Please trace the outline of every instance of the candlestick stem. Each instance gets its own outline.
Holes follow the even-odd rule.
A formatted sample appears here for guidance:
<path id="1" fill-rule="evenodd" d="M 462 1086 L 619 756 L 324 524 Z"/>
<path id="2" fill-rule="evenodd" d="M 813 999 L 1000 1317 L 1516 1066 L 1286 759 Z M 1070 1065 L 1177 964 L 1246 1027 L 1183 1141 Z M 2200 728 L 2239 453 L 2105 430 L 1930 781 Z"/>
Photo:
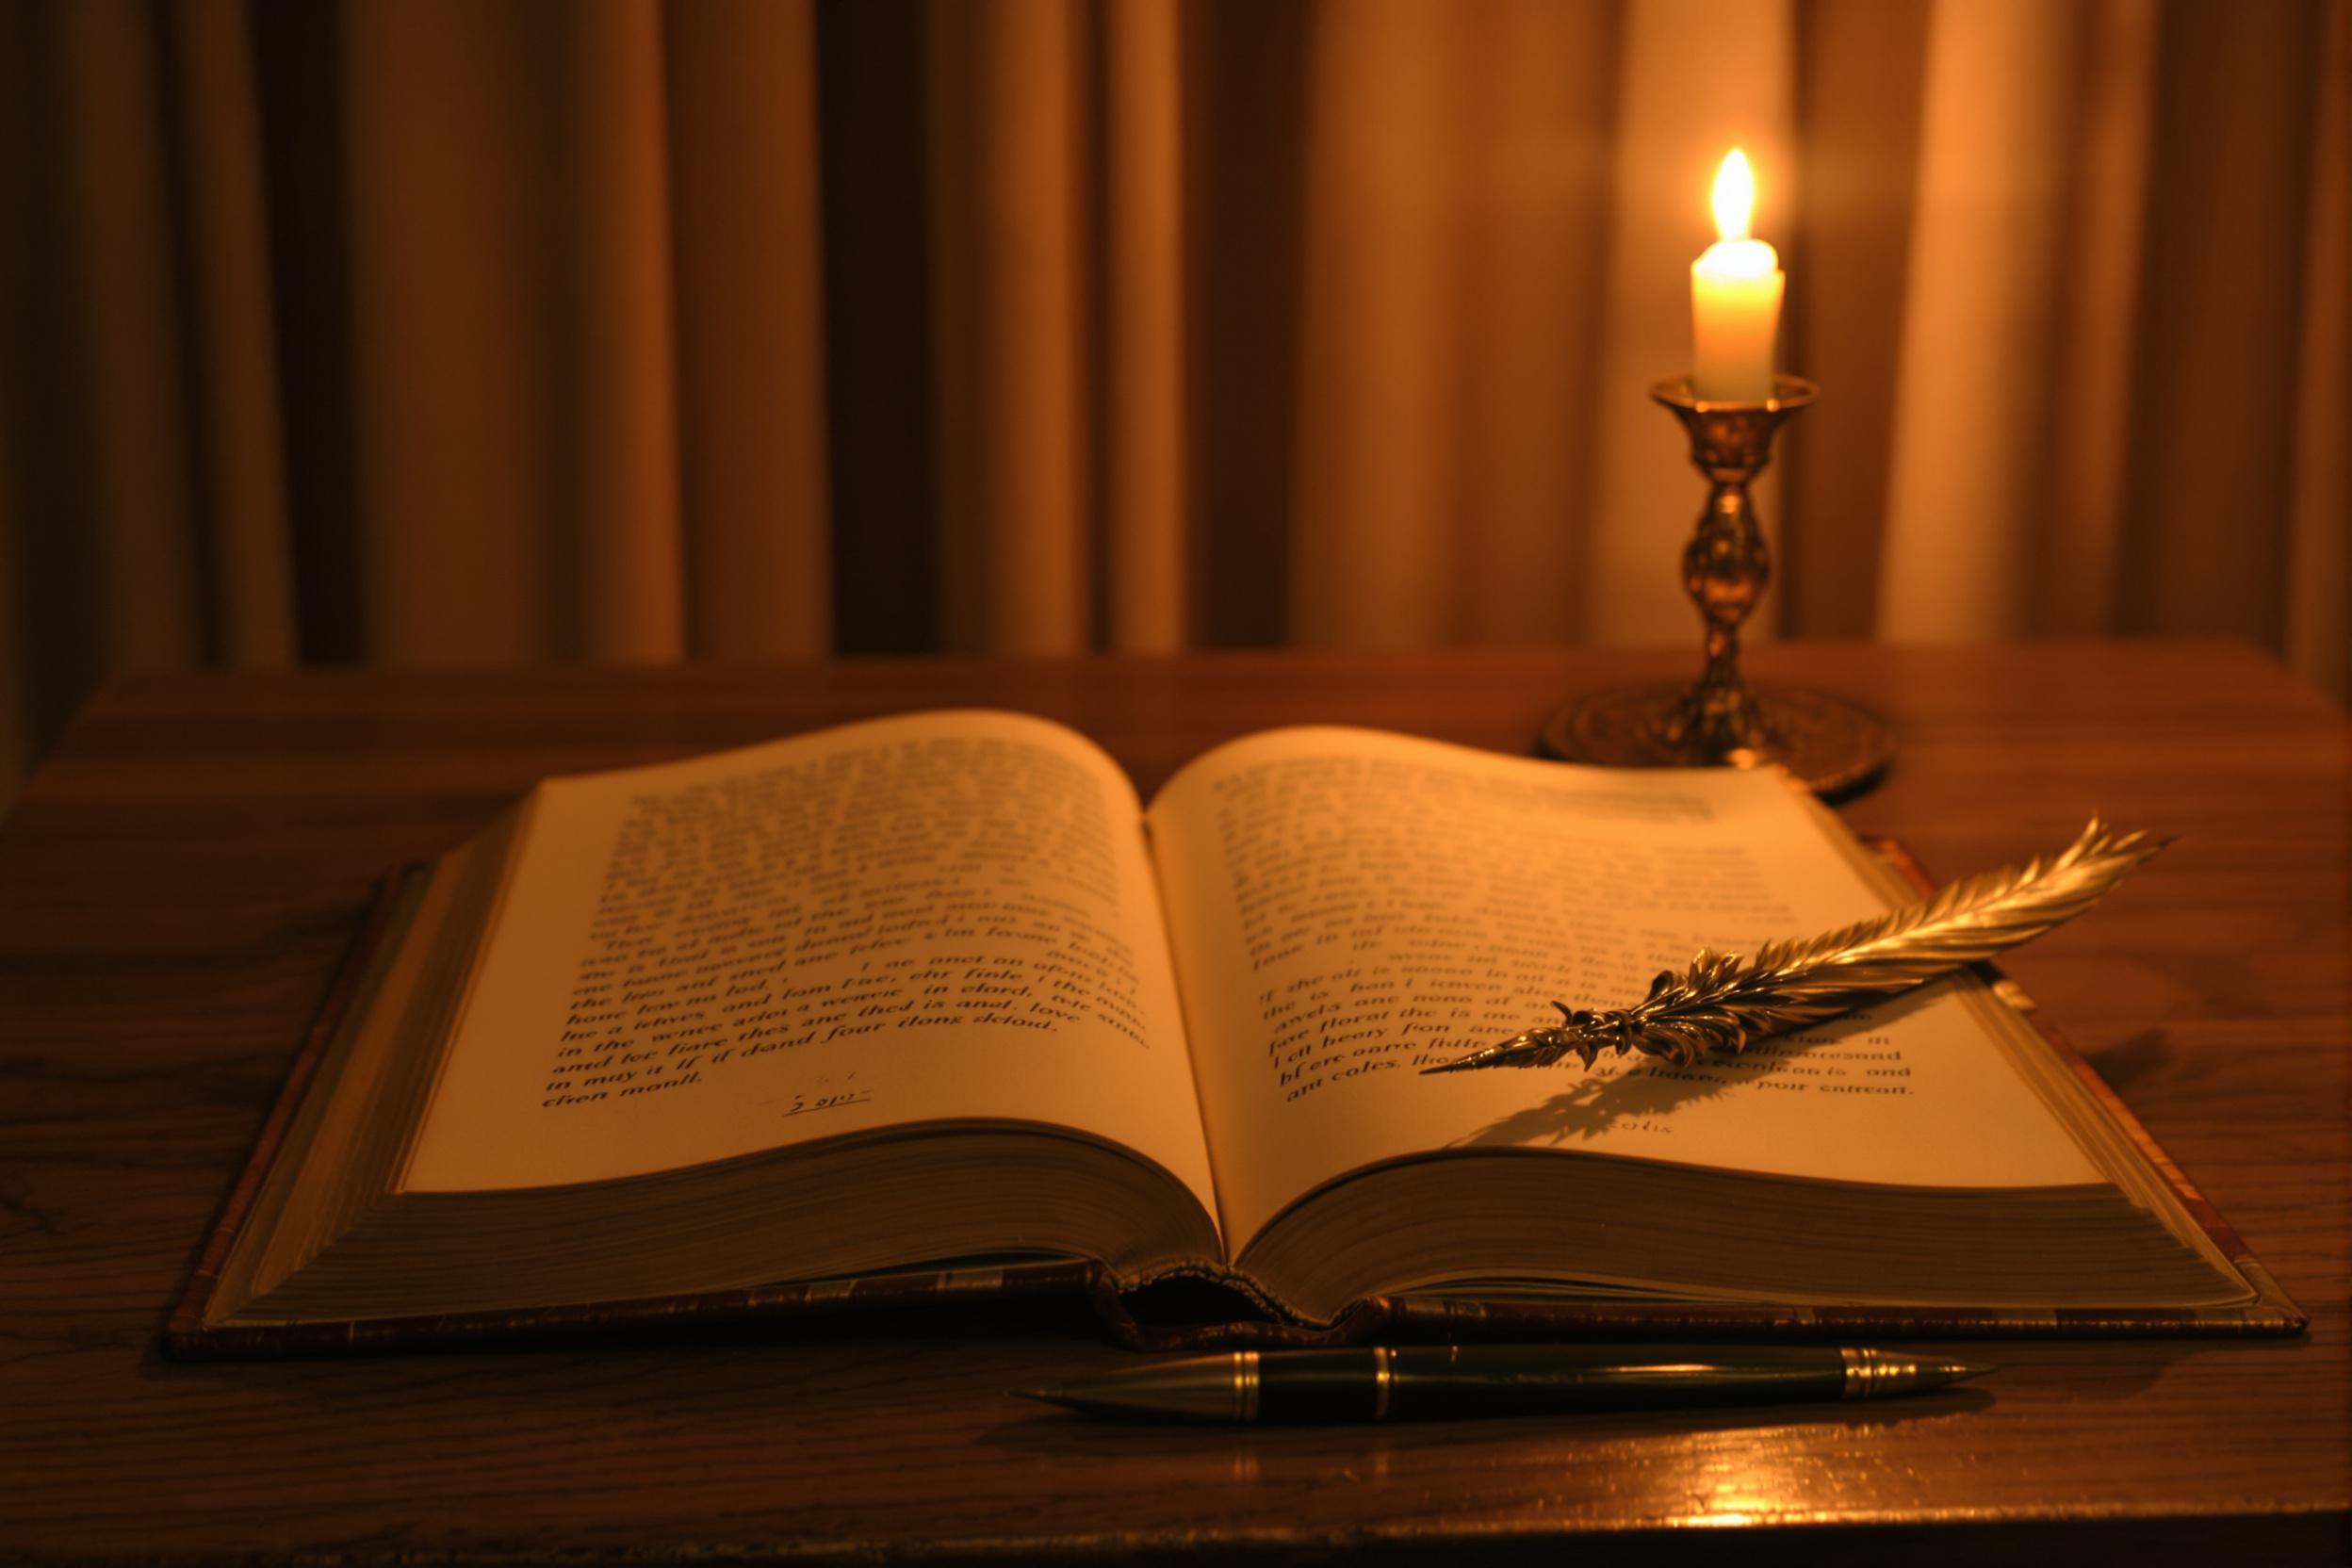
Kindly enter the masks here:
<path id="1" fill-rule="evenodd" d="M 1706 661 L 1699 678 L 1686 687 L 1642 685 L 1592 694 L 1555 712 L 1539 737 L 1540 748 L 1551 756 L 1623 765 L 1748 765 L 1777 760 L 1826 796 L 1854 792 L 1875 779 L 1892 756 L 1892 733 L 1867 710 L 1825 694 L 1799 689 L 1749 687 L 1740 668 L 1740 629 L 1772 580 L 1771 557 L 1748 487 L 1771 461 L 1773 438 L 1782 423 L 1819 396 L 1816 386 L 1796 377 L 1778 376 L 1772 397 L 1757 402 L 1697 398 L 1688 377 L 1657 384 L 1650 395 L 1677 417 L 1690 436 L 1691 462 L 1709 482 L 1708 498 L 1681 558 L 1683 582 L 1703 621 Z"/>
<path id="2" fill-rule="evenodd" d="M 1773 398 L 1760 402 L 1724 402 L 1697 399 L 1683 379 L 1653 386 L 1650 396 L 1680 419 L 1690 440 L 1691 461 L 1711 482 L 1708 498 L 1682 556 L 1683 582 L 1703 621 L 1707 660 L 1702 674 L 1663 719 L 1659 737 L 1668 749 L 1694 764 L 1742 761 L 1740 754 L 1769 752 L 1777 737 L 1739 670 L 1740 629 L 1772 580 L 1771 559 L 1747 486 L 1770 463 L 1772 440 L 1781 423 L 1818 396 L 1815 387 L 1793 378 L 1781 378 Z"/>

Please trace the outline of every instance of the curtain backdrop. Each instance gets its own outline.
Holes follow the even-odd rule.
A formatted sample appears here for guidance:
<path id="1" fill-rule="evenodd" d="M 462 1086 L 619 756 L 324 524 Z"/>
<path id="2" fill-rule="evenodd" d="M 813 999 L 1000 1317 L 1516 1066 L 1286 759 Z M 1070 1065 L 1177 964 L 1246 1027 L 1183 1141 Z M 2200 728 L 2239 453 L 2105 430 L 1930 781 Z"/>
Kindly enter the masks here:
<path id="1" fill-rule="evenodd" d="M 1761 498 L 1781 569 L 1761 629 L 1903 640 L 2092 632 L 2222 632 L 2254 639 L 2342 697 L 2347 687 L 2348 0 L 47 0 L 0 9 L 0 796 L 106 672 L 165 665 L 765 658 L 885 650 L 1061 652 L 1242 644 L 1686 643 L 1695 634 L 1672 564 L 1701 498 L 1673 424 L 1642 389 L 1689 365 L 1688 266 L 1711 237 L 1705 200 L 1716 160 L 1738 142 L 1760 172 L 1756 232 L 1778 245 L 1790 280 L 1781 363 L 1823 384 Z"/>

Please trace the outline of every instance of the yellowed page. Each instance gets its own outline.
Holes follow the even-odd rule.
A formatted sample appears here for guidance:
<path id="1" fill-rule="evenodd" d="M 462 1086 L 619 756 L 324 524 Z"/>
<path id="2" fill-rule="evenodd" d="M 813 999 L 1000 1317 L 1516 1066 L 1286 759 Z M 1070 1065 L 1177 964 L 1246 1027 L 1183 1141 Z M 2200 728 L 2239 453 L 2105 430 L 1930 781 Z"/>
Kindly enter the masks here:
<path id="1" fill-rule="evenodd" d="M 541 791 L 402 1187 L 413 1191 L 481 1190 L 625 1177 L 909 1122 L 956 1119 L 1053 1122 L 1119 1143 L 1161 1164 L 1215 1207 L 1170 964 L 1133 786 L 1104 754 L 1064 727 L 1015 714 L 958 710 L 882 720 L 681 763 L 547 782 Z"/>
<path id="2" fill-rule="evenodd" d="M 1619 1007 L 1641 998 L 1658 970 L 1685 965 L 1700 945 L 1750 953 L 1765 939 L 1816 934 L 1885 908 L 1778 776 L 1725 770 L 1612 771 L 1523 760 L 1376 732 L 1315 727 L 1251 736 L 1194 761 L 1161 792 L 1149 815 L 1177 952 L 1229 1244 L 1236 1252 L 1274 1213 L 1326 1181 L 1376 1161 L 1444 1148 L 1548 1147 L 1805 1178 L 1952 1187 L 2066 1184 L 2099 1180 L 2090 1163 L 2025 1086 L 1966 1005 L 1944 988 L 1792 1040 L 1760 1042 L 1741 1057 L 1680 1070 L 1609 1057 L 1589 1073 L 1581 1066 L 1425 1077 L 1416 1069 L 1559 1017 L 1550 1006 Z"/>

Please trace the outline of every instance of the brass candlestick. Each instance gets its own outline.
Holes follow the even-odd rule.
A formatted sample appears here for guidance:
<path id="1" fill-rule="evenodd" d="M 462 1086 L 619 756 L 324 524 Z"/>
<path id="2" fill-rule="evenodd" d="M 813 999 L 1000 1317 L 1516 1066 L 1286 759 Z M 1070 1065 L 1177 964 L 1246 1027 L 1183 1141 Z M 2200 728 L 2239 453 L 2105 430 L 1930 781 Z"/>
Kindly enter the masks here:
<path id="1" fill-rule="evenodd" d="M 1894 736 L 1882 720 L 1844 699 L 1806 689 L 1747 685 L 1738 667 L 1739 629 L 1771 581 L 1770 557 L 1747 486 L 1770 461 L 1772 439 L 1783 420 L 1816 399 L 1819 388 L 1798 377 L 1775 376 L 1773 397 L 1761 401 L 1713 401 L 1696 398 L 1687 376 L 1658 383 L 1650 395 L 1675 415 L 1690 436 L 1692 464 L 1710 481 L 1709 498 L 1682 557 L 1684 583 L 1705 624 L 1706 665 L 1692 684 L 1651 683 L 1609 689 L 1573 701 L 1547 718 L 1538 738 L 1541 750 L 1559 759 L 1630 766 L 1783 764 L 1817 792 L 1833 799 L 1867 789 L 1891 761 Z"/>

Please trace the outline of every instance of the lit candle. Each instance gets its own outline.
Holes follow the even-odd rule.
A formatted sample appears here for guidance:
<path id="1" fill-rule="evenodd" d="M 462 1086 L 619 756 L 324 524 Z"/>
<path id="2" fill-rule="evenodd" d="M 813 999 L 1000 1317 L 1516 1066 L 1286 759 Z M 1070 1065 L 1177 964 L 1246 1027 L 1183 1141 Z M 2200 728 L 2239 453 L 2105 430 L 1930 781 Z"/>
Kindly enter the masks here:
<path id="1" fill-rule="evenodd" d="M 1747 236 L 1754 200 L 1754 178 L 1743 153 L 1736 149 L 1725 157 L 1713 187 L 1712 205 L 1720 237 L 1690 268 L 1694 349 L 1693 392 L 1701 400 L 1758 402 L 1772 397 L 1774 339 L 1786 279 L 1771 245 Z"/>

